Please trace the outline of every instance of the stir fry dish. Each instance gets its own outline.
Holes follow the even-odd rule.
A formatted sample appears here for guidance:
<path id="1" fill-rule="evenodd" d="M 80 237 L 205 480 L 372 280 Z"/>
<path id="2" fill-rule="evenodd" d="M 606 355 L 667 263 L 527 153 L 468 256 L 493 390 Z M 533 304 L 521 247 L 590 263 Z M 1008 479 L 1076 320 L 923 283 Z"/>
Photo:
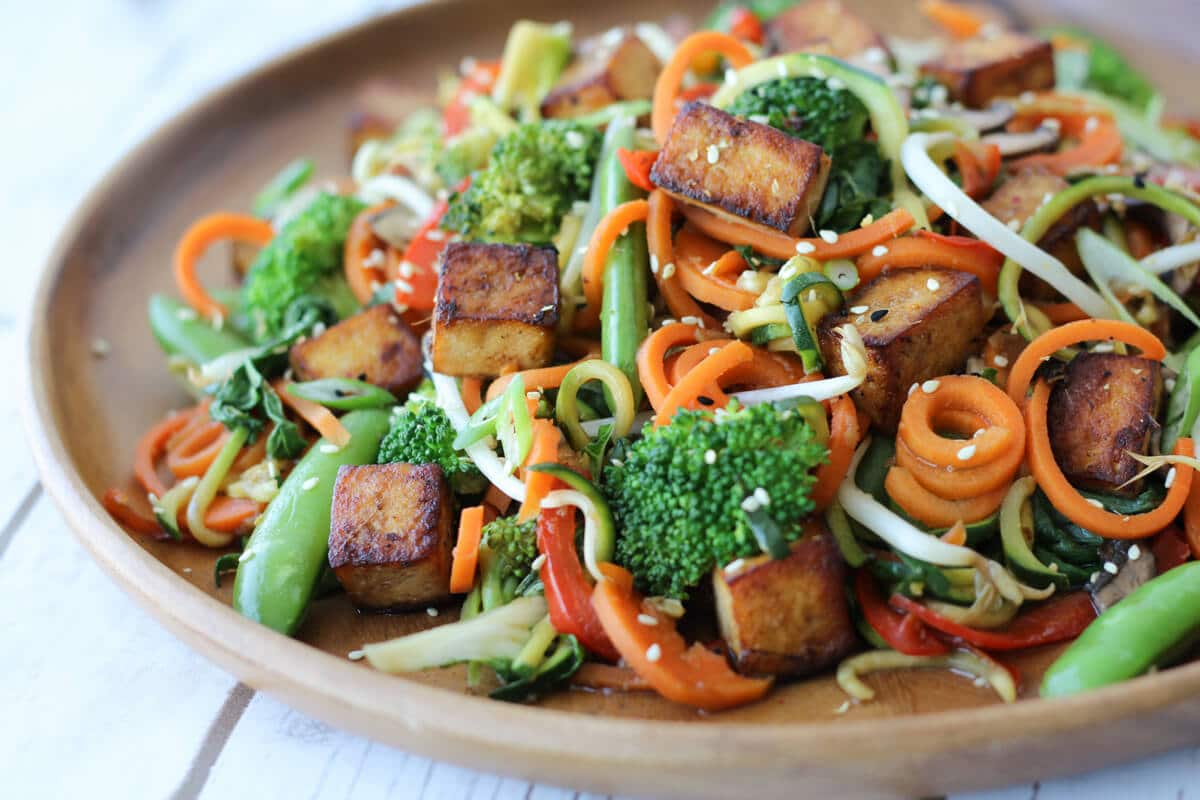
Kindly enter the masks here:
<path id="1" fill-rule="evenodd" d="M 516 22 L 497 61 L 468 60 L 438 83 L 436 105 L 415 109 L 410 94 L 384 82 L 367 88 L 349 123 L 349 174 L 318 180 L 310 159 L 287 164 L 242 213 L 214 212 L 183 232 L 173 259 L 179 297 L 150 298 L 149 325 L 194 405 L 154 423 L 135 448 L 135 489 L 110 489 L 104 505 L 131 533 L 217 549 L 216 581 L 231 579 L 235 610 L 284 635 L 297 633 L 312 602 L 339 591 L 363 614 L 428 610 L 425 629 L 351 653 L 382 672 L 404 673 L 466 663 L 469 686 L 503 700 L 526 701 L 560 690 L 648 691 L 708 712 L 760 700 L 777 682 L 830 673 L 855 703 L 875 696 L 864 676 L 880 670 L 939 669 L 990 686 L 1004 702 L 1039 693 L 1010 664 L 1014 652 L 1056 645 L 1039 694 L 1054 698 L 1116 683 L 1185 660 L 1200 624 L 1200 488 L 1194 444 L 1200 401 L 1200 124 L 1165 116 L 1161 95 L 1114 48 L 1076 28 L 1018 31 L 983 6 L 927 0 L 919 5 L 941 33 L 923 42 L 889 35 L 836 0 L 746 0 L 719 8 L 694 32 L 644 22 L 582 38 L 566 23 Z M 211 244 L 230 241 L 237 288 L 221 290 L 199 269 Z"/>

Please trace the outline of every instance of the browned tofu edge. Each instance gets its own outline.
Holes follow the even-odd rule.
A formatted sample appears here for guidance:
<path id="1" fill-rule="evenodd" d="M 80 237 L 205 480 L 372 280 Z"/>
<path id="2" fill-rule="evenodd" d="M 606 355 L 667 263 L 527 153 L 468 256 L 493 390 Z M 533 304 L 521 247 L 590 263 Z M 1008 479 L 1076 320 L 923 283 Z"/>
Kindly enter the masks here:
<path id="1" fill-rule="evenodd" d="M 361 378 L 395 393 L 404 393 L 418 384 L 423 376 L 423 359 L 419 337 L 389 305 L 382 304 L 364 310 L 330 327 L 317 336 L 296 342 L 289 351 L 290 366 L 301 381 L 335 377 Z"/>
<path id="2" fill-rule="evenodd" d="M 1056 79 L 1051 42 L 1023 34 L 1006 32 L 989 40 L 979 38 L 951 43 L 940 58 L 922 65 L 920 73 L 934 78 L 947 86 L 952 97 L 970 107 L 979 108 L 999 97 L 1015 97 L 1026 91 L 1036 91 L 1053 88 Z M 996 52 L 985 52 L 985 48 L 994 48 Z"/>
<path id="3" fill-rule="evenodd" d="M 652 97 L 654 85 L 661 67 L 659 60 L 638 35 L 628 31 L 615 46 L 603 43 L 604 34 L 581 46 L 575 61 L 569 66 L 542 102 L 542 115 L 552 118 L 567 118 L 591 112 L 617 101 L 640 99 Z"/>

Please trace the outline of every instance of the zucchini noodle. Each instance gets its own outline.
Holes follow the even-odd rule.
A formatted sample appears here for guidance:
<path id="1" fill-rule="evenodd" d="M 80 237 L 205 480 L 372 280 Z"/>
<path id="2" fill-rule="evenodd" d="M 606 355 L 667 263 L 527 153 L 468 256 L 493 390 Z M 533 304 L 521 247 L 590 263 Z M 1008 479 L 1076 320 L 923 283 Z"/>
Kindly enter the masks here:
<path id="1" fill-rule="evenodd" d="M 1200 241 L 1194 241 L 1186 243 L 1175 245 L 1153 253 L 1142 259 L 1140 263 L 1142 268 L 1148 272 L 1155 274 L 1160 274 L 1171 271 L 1180 267 L 1189 265 L 1200 261 Z"/>
<path id="2" fill-rule="evenodd" d="M 519 480 L 507 472 L 505 466 L 495 452 L 482 441 L 478 441 L 466 446 L 465 451 L 479 470 L 490 482 L 516 502 L 523 502 L 525 498 L 525 485 Z M 430 370 L 429 374 L 434 385 L 438 400 L 438 404 L 446 413 L 456 431 L 460 433 L 468 427 L 469 417 L 455 378 Z"/>
<path id="3" fill-rule="evenodd" d="M 209 547 L 224 547 L 234 539 L 233 535 L 221 533 L 208 528 L 205 522 L 205 515 L 247 439 L 249 434 L 245 428 L 236 428 L 231 434 L 196 486 L 187 506 L 186 517 L 190 533 L 200 543 Z"/>
<path id="4" fill-rule="evenodd" d="M 190 500 L 200 479 L 196 475 L 181 480 L 165 492 L 160 499 L 150 495 L 152 510 L 158 522 L 168 533 L 172 539 L 181 540 L 182 536 L 178 526 L 178 513 L 180 508 L 185 506 Z"/>
<path id="5" fill-rule="evenodd" d="M 1016 686 L 1012 676 L 1003 666 L 981 654 L 970 651 L 960 651 L 950 654 L 934 656 L 911 656 L 892 650 L 876 650 L 848 658 L 839 665 L 837 672 L 837 681 L 842 690 L 856 700 L 869 701 L 874 699 L 876 692 L 861 680 L 861 676 L 873 672 L 900 669 L 950 669 L 989 683 L 1004 702 L 1011 703 L 1016 701 Z"/>
<path id="6" fill-rule="evenodd" d="M 541 502 L 541 508 L 559 508 L 567 506 L 577 507 L 584 514 L 584 530 L 582 551 L 585 567 L 596 581 L 601 581 L 604 577 L 599 568 L 598 539 L 599 513 L 594 502 L 583 493 L 575 490 L 560 489 L 549 492 Z"/>
<path id="7" fill-rule="evenodd" d="M 362 184 L 357 191 L 358 197 L 369 204 L 375 204 L 388 199 L 394 200 L 406 207 L 421 219 L 426 219 L 433 214 L 435 203 L 428 193 L 413 181 L 400 175 L 382 174 L 374 177 Z"/>
<path id="8" fill-rule="evenodd" d="M 589 381 L 598 381 L 607 388 L 615 413 L 613 419 L 613 436 L 619 439 L 628 436 L 633 427 L 636 411 L 636 405 L 632 388 L 627 377 L 620 369 L 605 361 L 598 359 L 591 359 L 575 366 L 567 374 L 560 385 L 555 402 L 556 419 L 565 431 L 572 446 L 581 450 L 591 439 L 580 423 L 577 396 L 581 387 Z"/>

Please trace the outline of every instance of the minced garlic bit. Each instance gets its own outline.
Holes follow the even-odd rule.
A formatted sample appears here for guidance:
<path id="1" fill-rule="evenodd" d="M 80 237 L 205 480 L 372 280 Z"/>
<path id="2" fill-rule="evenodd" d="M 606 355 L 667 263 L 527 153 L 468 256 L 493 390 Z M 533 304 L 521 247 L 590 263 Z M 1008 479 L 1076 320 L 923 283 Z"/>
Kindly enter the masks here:
<path id="1" fill-rule="evenodd" d="M 934 379 L 924 381 L 921 385 L 921 389 L 924 393 L 929 394 L 935 393 L 940 386 L 940 381 Z"/>
<path id="2" fill-rule="evenodd" d="M 109 355 L 112 349 L 110 343 L 104 338 L 98 337 L 93 339 L 91 346 L 91 352 L 94 357 L 103 358 Z"/>
<path id="3" fill-rule="evenodd" d="M 319 476 L 312 476 L 304 481 L 301 486 L 303 491 L 310 491 L 318 485 L 319 481 Z"/>
<path id="4" fill-rule="evenodd" d="M 937 292 L 940 288 L 940 283 L 937 279 L 933 278 L 929 278 L 926 283 L 927 289 L 932 292 Z"/>

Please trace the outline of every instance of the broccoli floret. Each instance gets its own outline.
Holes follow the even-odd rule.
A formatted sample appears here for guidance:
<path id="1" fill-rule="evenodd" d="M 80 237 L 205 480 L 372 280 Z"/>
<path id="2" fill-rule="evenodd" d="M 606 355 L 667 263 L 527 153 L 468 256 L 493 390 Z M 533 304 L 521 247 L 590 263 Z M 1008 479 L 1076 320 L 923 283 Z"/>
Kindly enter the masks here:
<path id="1" fill-rule="evenodd" d="M 353 220 L 366 206 L 354 197 L 321 194 L 308 207 L 285 226 L 261 252 L 248 273 L 241 292 L 245 310 L 253 320 L 256 337 L 261 341 L 276 336 L 285 325 L 285 314 L 290 305 L 302 296 L 312 295 L 328 301 L 342 318 L 352 313 L 358 307 L 341 272 L 345 238 Z"/>
<path id="2" fill-rule="evenodd" d="M 456 186 L 470 174 L 486 165 L 489 155 L 497 140 L 496 133 L 482 127 L 474 127 L 468 129 L 449 141 L 437 156 L 435 163 L 435 170 L 443 182 L 450 187 Z"/>
<path id="3" fill-rule="evenodd" d="M 627 447 L 622 459 L 605 468 L 603 487 L 621 532 L 616 547 L 617 560 L 632 571 L 640 587 L 648 593 L 682 598 L 716 566 L 761 552 L 742 508 L 747 498 L 767 492 L 768 502 L 762 506 L 789 542 L 801 536 L 800 520 L 814 508 L 809 494 L 814 483 L 813 468 L 825 460 L 826 451 L 800 413 L 765 405 L 716 411 L 680 411 L 667 426 L 645 429 L 641 438 Z"/>
<path id="4" fill-rule="evenodd" d="M 472 461 L 465 454 L 452 447 L 456 434 L 447 414 L 434 403 L 417 394 L 392 415 L 390 428 L 380 445 L 376 463 L 438 464 L 443 471 L 453 490 L 459 494 L 474 494 L 484 490 L 486 482 Z"/>
<path id="5" fill-rule="evenodd" d="M 490 549 L 495 558 L 494 566 L 502 580 L 522 581 L 531 571 L 531 564 L 537 556 L 537 541 L 534 521 L 520 522 L 514 517 L 500 517 L 486 524 L 483 529 L 482 536 L 483 544 Z"/>
<path id="6" fill-rule="evenodd" d="M 867 214 L 880 218 L 891 209 L 890 193 L 892 189 L 888 162 L 879 151 L 878 145 L 865 139 L 869 116 L 868 110 L 853 93 L 845 89 L 831 87 L 827 80 L 810 77 L 792 77 L 772 80 L 754 87 L 738 96 L 729 108 L 729 112 L 772 126 L 790 135 L 820 145 L 832 160 L 827 187 L 814 219 L 816 228 L 843 232 L 857 228 Z"/>
<path id="7" fill-rule="evenodd" d="M 526 123 L 499 140 L 493 150 L 487 168 L 476 174 L 469 189 L 453 197 L 442 223 L 444 228 L 458 232 L 468 239 L 514 243 L 549 243 L 559 228 L 561 220 L 575 201 L 585 198 L 589 191 L 602 137 L 597 129 L 565 121 L 549 121 L 544 123 Z"/>

